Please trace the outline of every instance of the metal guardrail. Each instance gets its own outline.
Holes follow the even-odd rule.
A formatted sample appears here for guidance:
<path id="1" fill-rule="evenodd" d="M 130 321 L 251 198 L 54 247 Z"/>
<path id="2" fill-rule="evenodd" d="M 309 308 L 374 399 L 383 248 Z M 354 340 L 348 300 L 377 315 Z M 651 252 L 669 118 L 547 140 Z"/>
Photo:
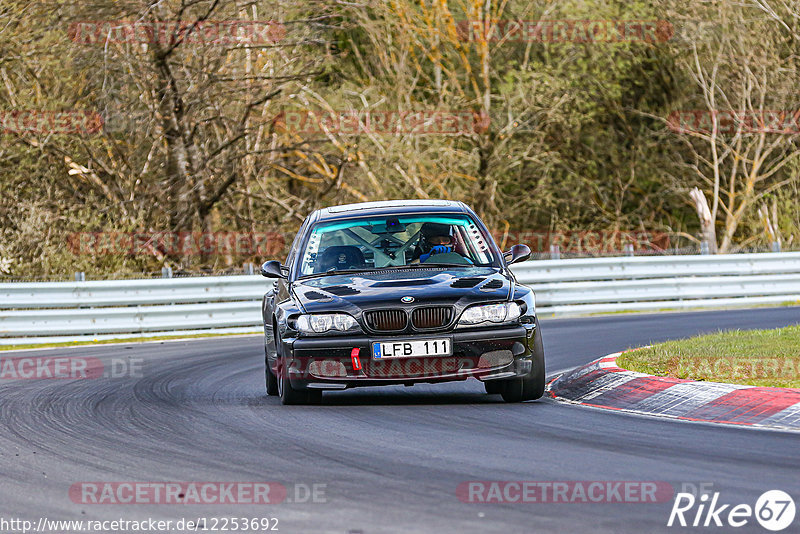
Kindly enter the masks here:
<path id="1" fill-rule="evenodd" d="M 57 341 L 153 336 L 174 333 L 229 333 L 258 331 L 261 327 L 260 300 L 272 282 L 258 275 L 102 281 L 0 284 L 0 345 L 47 343 Z M 667 309 L 738 307 L 787 303 L 800 304 L 800 252 L 755 254 L 595 258 L 588 259 L 528 261 L 512 267 L 518 280 L 535 289 L 538 314 L 557 316 L 626 311 L 653 311 Z"/>
<path id="2" fill-rule="evenodd" d="M 259 275 L 247 276 L 234 276 L 91 281 L 81 282 L 45 282 L 0 284 L 0 310 L 32 308 L 64 308 L 135 305 L 184 304 L 206 302 L 260 300 L 259 290 L 270 287 L 271 282 Z"/>
<path id="3" fill-rule="evenodd" d="M 788 303 L 800 304 L 800 252 L 717 255 L 597 258 L 576 260 L 549 260 L 523 263 L 513 268 L 518 280 L 534 289 L 537 300 L 537 309 L 540 314 L 557 316 L 628 311 L 655 311 L 667 309 L 738 307 Z"/>

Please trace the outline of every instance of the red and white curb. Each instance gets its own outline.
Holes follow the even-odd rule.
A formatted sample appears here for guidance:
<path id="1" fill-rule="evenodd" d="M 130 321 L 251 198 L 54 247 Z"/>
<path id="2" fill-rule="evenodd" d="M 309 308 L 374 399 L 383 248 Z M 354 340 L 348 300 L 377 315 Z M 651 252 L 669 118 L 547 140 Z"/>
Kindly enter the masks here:
<path id="1" fill-rule="evenodd" d="M 615 353 L 563 374 L 551 382 L 548 387 L 550 396 L 560 401 L 607 409 L 624 411 L 639 414 L 668 417 L 682 420 L 732 424 L 783 430 L 800 431 L 800 389 L 740 385 L 697 381 L 667 377 L 659 377 L 631 371 L 617 367 L 616 360 L 621 353 Z"/>

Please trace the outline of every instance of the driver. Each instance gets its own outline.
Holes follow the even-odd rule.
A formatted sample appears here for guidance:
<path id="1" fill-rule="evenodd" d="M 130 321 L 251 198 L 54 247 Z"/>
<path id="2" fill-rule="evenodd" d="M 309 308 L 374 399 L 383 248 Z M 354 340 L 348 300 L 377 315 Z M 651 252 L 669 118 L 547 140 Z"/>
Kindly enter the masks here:
<path id="1" fill-rule="evenodd" d="M 412 262 L 424 263 L 432 256 L 438 254 L 442 254 L 454 252 L 455 239 L 453 226 L 447 224 L 430 222 L 422 223 L 420 230 L 420 237 L 414 253 Z"/>

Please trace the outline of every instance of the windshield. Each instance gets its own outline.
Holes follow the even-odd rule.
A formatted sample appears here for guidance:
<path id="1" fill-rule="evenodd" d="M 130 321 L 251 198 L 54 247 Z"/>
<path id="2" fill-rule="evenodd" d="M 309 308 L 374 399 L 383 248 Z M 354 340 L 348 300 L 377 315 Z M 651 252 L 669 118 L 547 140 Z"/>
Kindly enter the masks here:
<path id="1" fill-rule="evenodd" d="M 428 266 L 439 265 L 487 266 L 500 267 L 499 261 L 489 244 L 491 238 L 484 234 L 471 217 L 460 215 L 430 216 L 422 215 L 367 217 L 319 223 L 313 228 L 302 252 L 302 260 L 299 276 L 344 271 L 391 268 L 418 265 Z"/>

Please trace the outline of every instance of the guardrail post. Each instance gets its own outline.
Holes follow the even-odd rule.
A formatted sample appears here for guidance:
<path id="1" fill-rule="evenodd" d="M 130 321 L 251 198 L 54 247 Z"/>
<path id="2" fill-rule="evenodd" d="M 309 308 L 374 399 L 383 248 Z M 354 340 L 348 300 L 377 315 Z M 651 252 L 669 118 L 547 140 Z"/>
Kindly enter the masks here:
<path id="1" fill-rule="evenodd" d="M 703 255 L 709 255 L 709 243 L 706 241 L 702 241 L 700 245 L 700 253 Z"/>
<path id="2" fill-rule="evenodd" d="M 632 257 L 634 256 L 634 248 L 633 244 L 627 244 L 624 246 L 624 250 L 625 256 Z"/>
<path id="3" fill-rule="evenodd" d="M 85 281 L 85 273 L 83 272 L 75 272 L 75 281 L 79 281 L 80 282 Z"/>
<path id="4" fill-rule="evenodd" d="M 560 259 L 560 249 L 559 245 L 551 245 L 550 248 L 550 255 L 551 259 L 557 260 Z"/>
<path id="5" fill-rule="evenodd" d="M 776 241 L 774 242 L 772 242 L 772 252 L 781 252 L 781 246 L 780 242 Z"/>
<path id="6" fill-rule="evenodd" d="M 162 278 L 172 278 L 173 276 L 173 272 L 171 267 L 167 266 L 162 268 Z"/>
<path id="7" fill-rule="evenodd" d="M 253 275 L 254 273 L 254 267 L 253 263 L 247 262 L 249 263 L 245 263 L 244 268 L 244 273 L 247 275 Z"/>

